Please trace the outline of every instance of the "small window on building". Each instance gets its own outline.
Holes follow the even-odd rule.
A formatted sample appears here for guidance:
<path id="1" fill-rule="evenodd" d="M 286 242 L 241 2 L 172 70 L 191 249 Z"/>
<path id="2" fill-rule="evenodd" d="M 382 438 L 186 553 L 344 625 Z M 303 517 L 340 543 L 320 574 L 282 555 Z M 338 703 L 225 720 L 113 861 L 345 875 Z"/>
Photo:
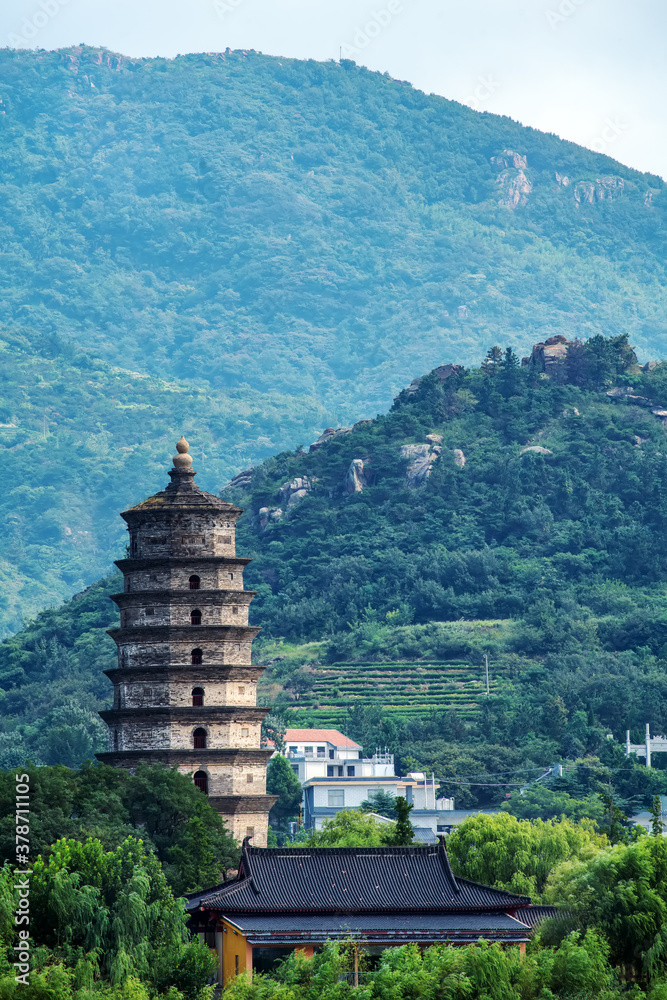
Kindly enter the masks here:
<path id="1" fill-rule="evenodd" d="M 192 575 L 189 579 L 189 586 L 190 590 L 196 590 L 200 589 L 200 577 L 197 575 Z"/>
<path id="2" fill-rule="evenodd" d="M 298 749 L 297 746 L 289 746 L 287 751 L 291 754 L 296 754 Z"/>
<path id="3" fill-rule="evenodd" d="M 324 758 L 326 754 L 326 748 L 322 746 L 323 747 L 317 747 L 317 756 L 320 757 Z"/>
<path id="4" fill-rule="evenodd" d="M 235 975 L 238 976 L 239 974 L 239 958 L 238 954 L 236 955 L 235 956 Z"/>
<path id="5" fill-rule="evenodd" d="M 335 756 L 335 751 L 332 749 L 330 749 L 329 752 L 329 759 L 331 759 L 333 760 Z"/>
<path id="6" fill-rule="evenodd" d="M 227 535 L 221 537 L 223 538 L 221 539 L 223 544 L 231 544 L 231 536 Z"/>
<path id="7" fill-rule="evenodd" d="M 234 615 L 238 615 L 239 610 L 238 606 L 232 606 L 232 614 Z"/>
<path id="8" fill-rule="evenodd" d="M 298 776 L 299 774 L 299 768 L 298 764 L 292 764 L 292 769 L 294 773 Z"/>
<path id="9" fill-rule="evenodd" d="M 129 593 L 131 588 L 130 585 L 131 582 L 129 577 L 125 577 L 124 582 L 124 591 Z"/>
<path id="10" fill-rule="evenodd" d="M 248 784 L 253 783 L 254 779 L 254 777 L 252 773 L 247 773 L 246 778 L 246 783 Z"/>
<path id="11" fill-rule="evenodd" d="M 202 649 L 196 648 L 191 651 L 191 664 L 196 665 L 202 664 L 203 660 L 203 654 Z"/>
<path id="12" fill-rule="evenodd" d="M 244 695 L 245 693 L 245 686 L 239 686 L 238 689 L 238 694 L 240 695 Z"/>
<path id="13" fill-rule="evenodd" d="M 250 838 L 254 837 L 254 832 L 255 834 L 254 828 L 253 826 L 249 826 L 247 827 L 246 828 L 246 837 Z"/>
<path id="14" fill-rule="evenodd" d="M 338 776 L 341 777 L 344 775 L 344 767 L 342 766 L 338 766 L 337 769 Z"/>
<path id="15" fill-rule="evenodd" d="M 195 609 L 191 611 L 190 619 L 191 617 L 191 625 L 196 626 L 201 625 L 202 618 L 202 614 L 199 609 Z"/>
<path id="16" fill-rule="evenodd" d="M 358 757 L 359 759 L 363 759 L 363 752 L 361 749 L 358 753 Z"/>
<path id="17" fill-rule="evenodd" d="M 194 783 L 196 787 L 206 794 L 208 794 L 208 777 L 206 772 L 199 770 L 194 775 Z"/>
<path id="18" fill-rule="evenodd" d="M 241 730 L 241 737 L 245 737 L 249 736 L 249 728 L 247 727 L 242 727 Z"/>
<path id="19" fill-rule="evenodd" d="M 306 754 L 312 754 L 313 750 L 313 747 L 311 746 L 305 746 L 305 748 L 304 749 Z"/>
<path id="20" fill-rule="evenodd" d="M 328 806 L 331 808 L 344 808 L 344 790 L 332 789 L 328 789 Z"/>
<path id="21" fill-rule="evenodd" d="M 118 751 L 119 747 L 119 735 L 117 730 L 115 730 L 113 735 L 114 739 L 114 750 Z"/>
<path id="22" fill-rule="evenodd" d="M 155 614 L 155 609 L 152 607 L 146 607 L 145 612 L 146 616 L 154 616 Z"/>
<path id="23" fill-rule="evenodd" d="M 234 574 L 232 573 L 230 573 L 229 576 L 230 581 L 233 581 L 234 579 Z"/>
<path id="24" fill-rule="evenodd" d="M 347 769 L 347 776 L 350 777 L 354 777 L 355 775 L 355 766 L 348 766 Z"/>
<path id="25" fill-rule="evenodd" d="M 199 728 L 194 731 L 193 736 L 193 747 L 196 749 L 202 749 L 206 748 L 207 742 L 207 735 L 205 729 Z"/>
<path id="26" fill-rule="evenodd" d="M 203 706 L 204 702 L 204 691 L 201 687 L 197 687 L 192 690 L 192 705 L 197 707 Z"/>
<path id="27" fill-rule="evenodd" d="M 328 764 L 327 769 L 327 777 L 333 777 L 334 775 L 334 766 Z"/>

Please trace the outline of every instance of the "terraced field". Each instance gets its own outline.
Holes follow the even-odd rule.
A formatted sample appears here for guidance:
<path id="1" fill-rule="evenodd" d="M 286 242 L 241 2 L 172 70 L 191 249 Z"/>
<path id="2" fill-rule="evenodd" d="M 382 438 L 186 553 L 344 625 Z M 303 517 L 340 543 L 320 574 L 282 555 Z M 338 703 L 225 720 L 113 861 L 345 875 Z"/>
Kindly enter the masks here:
<path id="1" fill-rule="evenodd" d="M 313 690 L 301 694 L 297 705 L 292 706 L 295 713 L 306 716 L 311 723 L 323 727 L 341 727 L 348 709 L 356 705 L 381 705 L 386 713 L 405 716 L 429 714 L 434 711 L 453 709 L 461 719 L 472 718 L 479 710 L 479 703 L 485 696 L 486 689 L 484 664 L 461 661 L 435 662 L 412 662 L 337 663 L 330 666 L 318 666 L 313 672 Z M 490 672 L 490 689 L 492 694 L 502 687 L 505 672 L 501 664 L 494 663 Z"/>

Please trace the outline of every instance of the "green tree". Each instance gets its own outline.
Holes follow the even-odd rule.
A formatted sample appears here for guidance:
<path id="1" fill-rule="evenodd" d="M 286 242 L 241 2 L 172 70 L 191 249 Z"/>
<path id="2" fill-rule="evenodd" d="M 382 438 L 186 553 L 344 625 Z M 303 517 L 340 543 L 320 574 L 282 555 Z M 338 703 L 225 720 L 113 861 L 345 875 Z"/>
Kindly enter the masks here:
<path id="1" fill-rule="evenodd" d="M 606 837 L 594 833 L 594 823 L 583 821 L 578 824 L 566 819 L 543 821 L 539 819 L 532 821 L 519 820 L 505 813 L 493 815 L 478 815 L 467 819 L 448 837 L 447 846 L 453 869 L 458 874 L 481 883 L 541 898 L 550 874 L 561 862 L 573 858 L 595 856 L 607 843 Z"/>
<path id="2" fill-rule="evenodd" d="M 655 795 L 653 799 L 649 810 L 652 818 L 651 825 L 651 832 L 653 836 L 662 837 L 664 828 L 662 805 L 662 801 L 659 795 Z"/>
<path id="3" fill-rule="evenodd" d="M 287 822 L 298 817 L 302 798 L 302 787 L 298 777 L 285 757 L 277 753 L 269 762 L 267 768 L 267 794 L 278 795 L 278 800 L 273 806 L 270 813 L 270 819 L 273 825 L 281 829 L 286 829 Z"/>
<path id="4" fill-rule="evenodd" d="M 667 972 L 667 844 L 664 838 L 644 837 L 628 845 L 618 844 L 587 857 L 572 858 L 558 866 L 550 877 L 546 895 L 549 900 L 564 907 L 584 930 L 590 928 L 600 931 L 610 946 L 611 961 L 615 964 L 623 963 L 640 975 L 655 977 Z"/>
<path id="5" fill-rule="evenodd" d="M 174 968 L 185 961 L 190 971 L 193 997 L 202 990 L 214 967 L 213 961 L 203 962 L 201 942 L 189 942 L 186 927 L 186 915 L 181 903 L 172 896 L 158 860 L 146 850 L 142 842 L 130 837 L 114 851 L 105 851 L 99 840 L 89 839 L 83 844 L 73 840 L 58 840 L 47 859 L 39 858 L 34 862 L 31 889 L 31 931 L 36 944 L 45 946 L 71 966 L 91 960 L 102 976 L 114 983 L 124 982 L 130 975 L 155 984 L 156 976 L 164 976 L 165 965 Z"/>
<path id="6" fill-rule="evenodd" d="M 396 797 L 382 789 L 378 789 L 370 795 L 369 799 L 362 801 L 360 808 L 362 811 L 371 812 L 392 819 L 396 818 Z"/>
<path id="7" fill-rule="evenodd" d="M 307 839 L 298 846 L 323 847 L 377 847 L 395 843 L 397 824 L 391 822 L 379 824 L 371 815 L 357 810 L 342 810 L 330 819 L 325 820 L 321 830 L 312 832 Z"/>
<path id="8" fill-rule="evenodd" d="M 396 821 L 396 826 L 391 843 L 400 846 L 412 844 L 414 837 L 414 829 L 410 820 L 410 813 L 413 808 L 413 803 L 408 803 L 404 796 L 397 796 L 395 801 Z"/>

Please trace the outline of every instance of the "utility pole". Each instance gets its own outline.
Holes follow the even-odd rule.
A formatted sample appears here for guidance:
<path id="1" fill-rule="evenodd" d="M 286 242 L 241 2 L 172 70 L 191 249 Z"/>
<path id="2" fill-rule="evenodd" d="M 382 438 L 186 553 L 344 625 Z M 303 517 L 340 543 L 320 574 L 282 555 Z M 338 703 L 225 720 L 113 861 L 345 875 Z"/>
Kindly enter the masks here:
<path id="1" fill-rule="evenodd" d="M 489 687 L 489 675 L 488 658 L 488 654 L 485 654 L 485 661 L 486 683 L 486 694 L 488 697 L 490 692 Z"/>

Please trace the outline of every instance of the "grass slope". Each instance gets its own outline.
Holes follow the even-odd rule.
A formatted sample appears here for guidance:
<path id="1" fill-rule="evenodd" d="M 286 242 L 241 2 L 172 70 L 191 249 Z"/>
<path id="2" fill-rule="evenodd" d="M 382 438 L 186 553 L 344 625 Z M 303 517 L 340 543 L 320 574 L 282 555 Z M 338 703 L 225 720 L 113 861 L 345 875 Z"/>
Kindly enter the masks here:
<path id="1" fill-rule="evenodd" d="M 2 442 L 22 473 L 7 508 L 17 528 L 0 547 L 4 608 L 0 608 L 0 632 L 100 575 L 119 539 L 115 510 L 156 486 L 157 467 L 146 453 L 163 454 L 176 430 L 195 428 L 217 486 L 235 471 L 283 447 L 311 441 L 316 429 L 383 411 L 406 381 L 446 359 L 472 361 L 496 339 L 524 349 L 539 336 L 629 332 L 643 354 L 658 351 L 665 324 L 664 182 L 504 118 L 479 113 L 352 64 L 298 62 L 241 51 L 139 61 L 82 46 L 57 52 L 0 51 L 0 292 L 5 340 L 1 423 Z M 497 202 L 515 184 L 532 189 L 514 211 Z M 119 444 L 126 452 L 124 476 L 115 458 Z"/>

